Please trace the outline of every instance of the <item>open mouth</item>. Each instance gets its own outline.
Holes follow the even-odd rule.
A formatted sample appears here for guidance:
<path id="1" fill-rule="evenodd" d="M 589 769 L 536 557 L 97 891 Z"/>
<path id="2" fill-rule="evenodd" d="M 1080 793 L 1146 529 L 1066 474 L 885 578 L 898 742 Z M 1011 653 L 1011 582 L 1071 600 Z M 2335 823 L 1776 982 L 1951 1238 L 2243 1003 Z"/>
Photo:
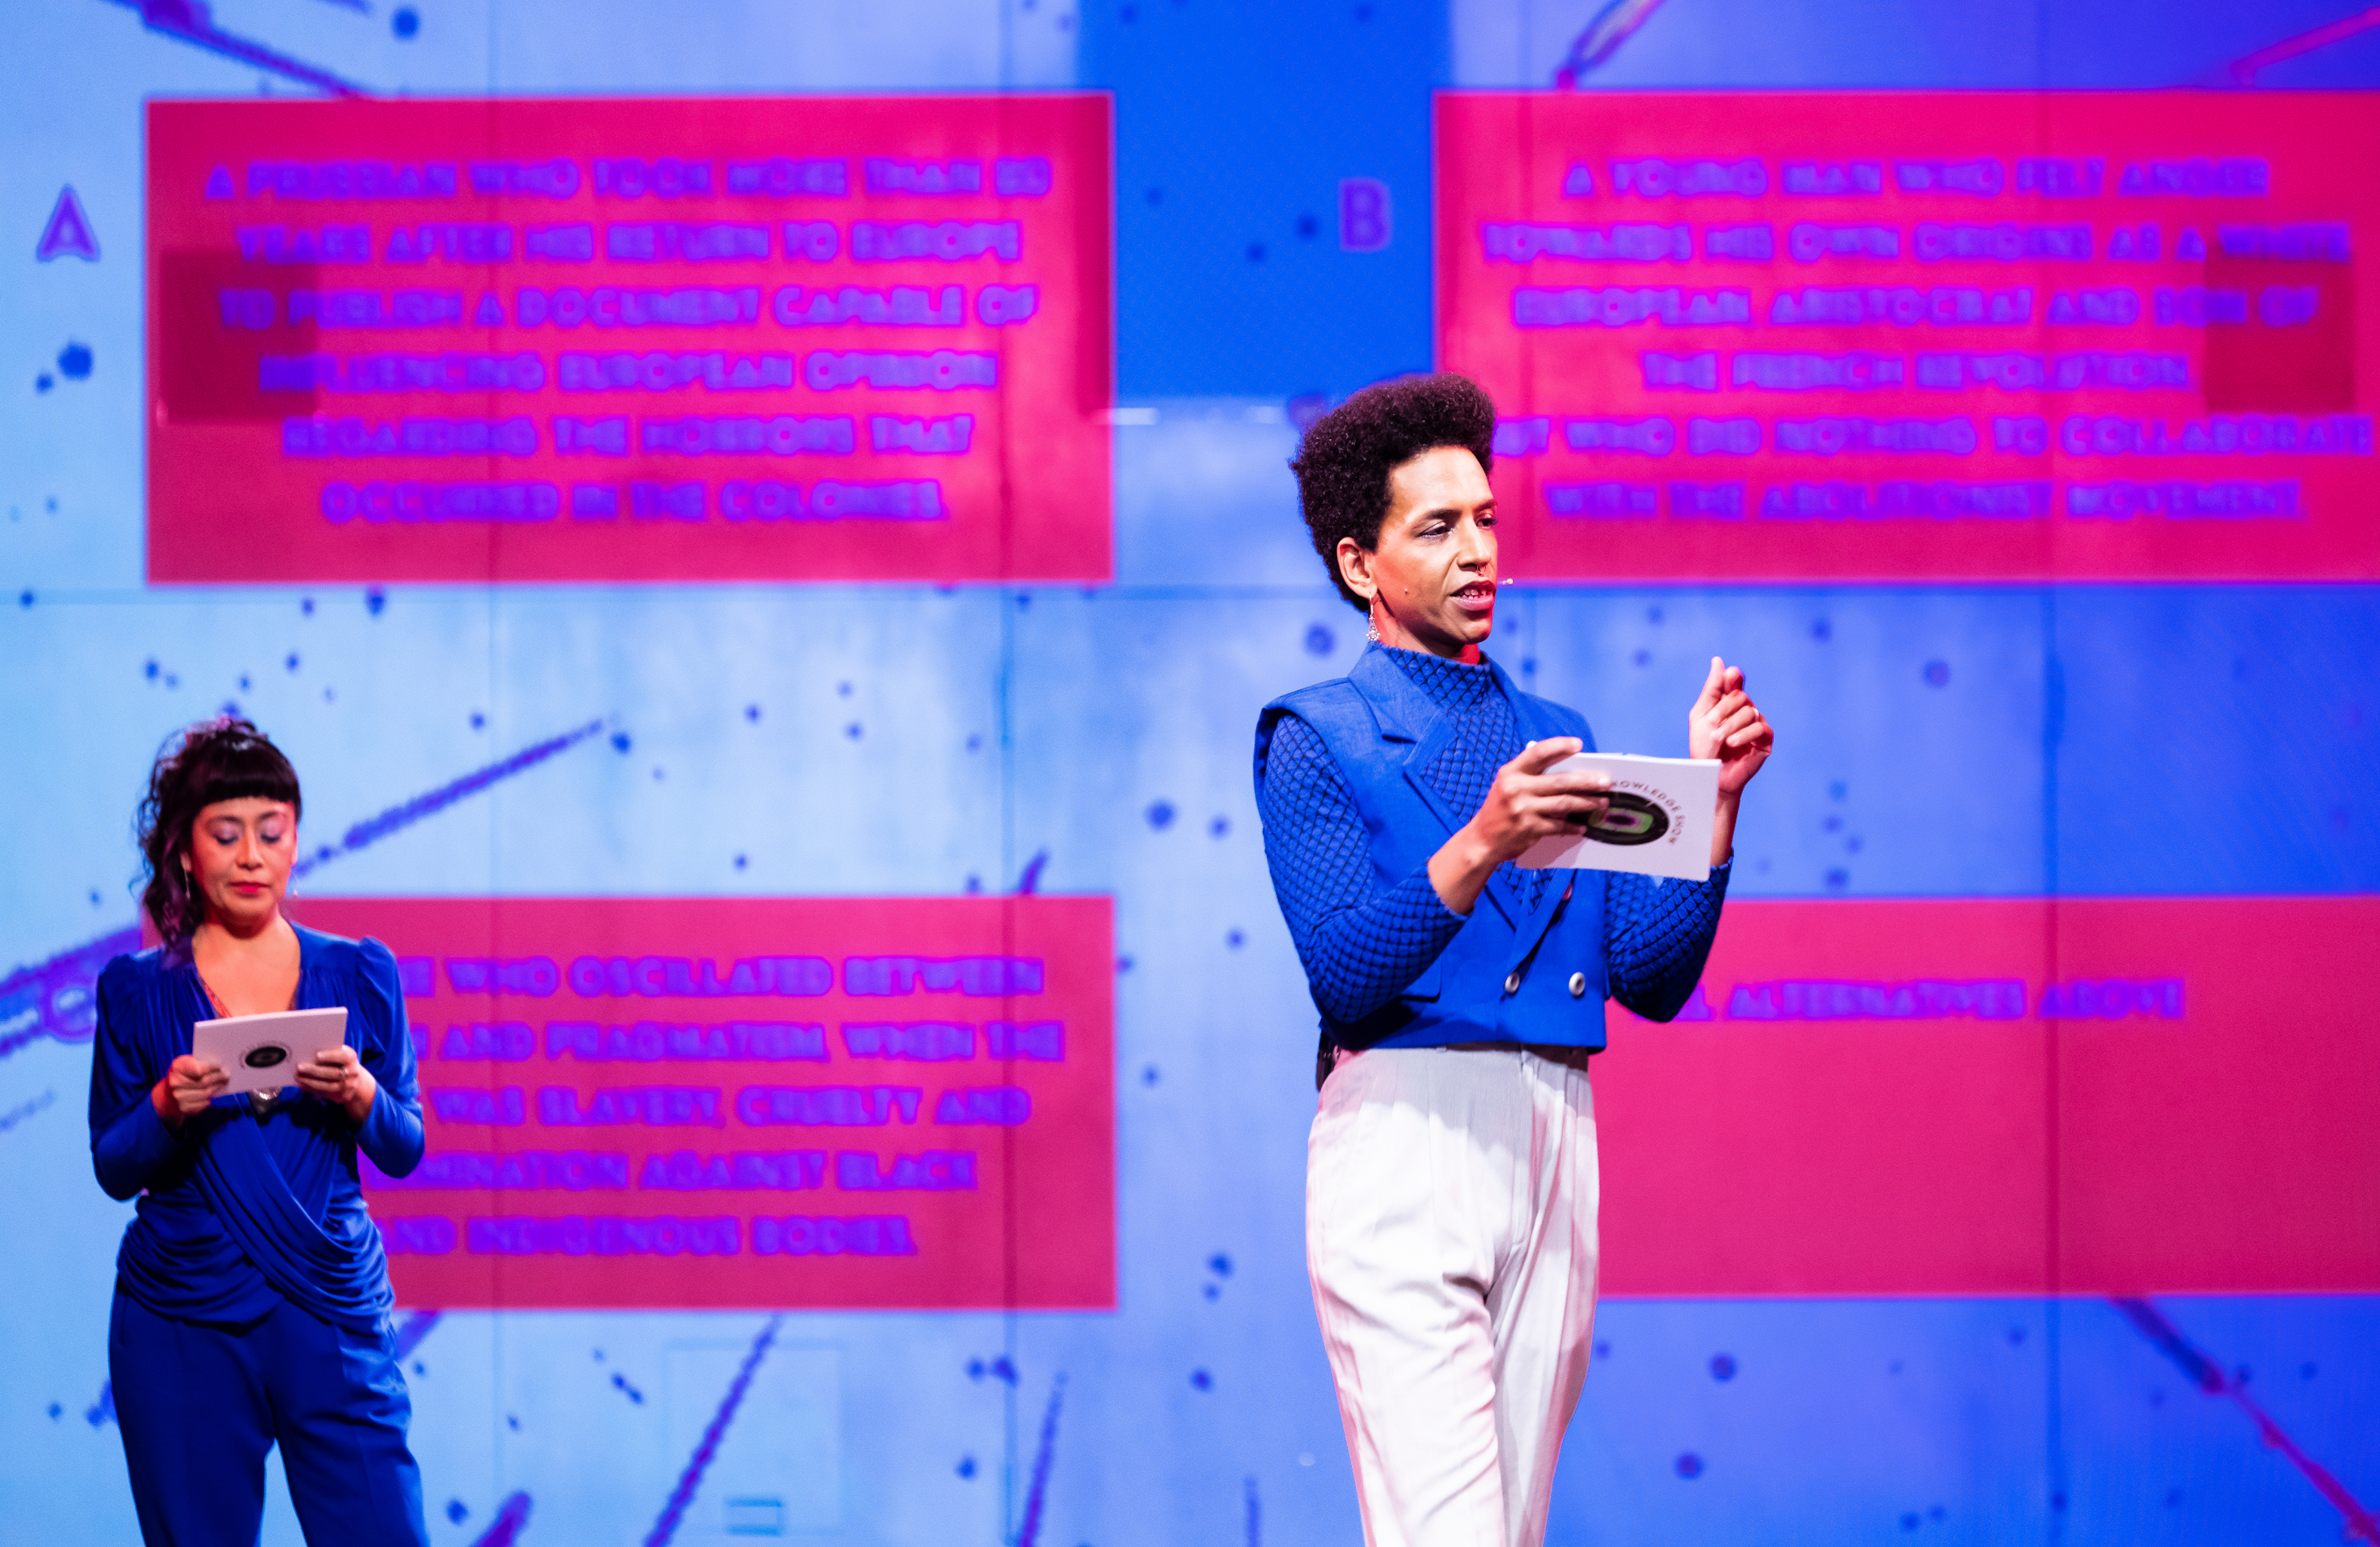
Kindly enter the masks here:
<path id="1" fill-rule="evenodd" d="M 1477 580 L 1465 585 L 1453 593 L 1452 599 L 1458 606 L 1467 611 L 1483 613 L 1491 610 L 1494 604 L 1496 589 L 1492 581 Z"/>

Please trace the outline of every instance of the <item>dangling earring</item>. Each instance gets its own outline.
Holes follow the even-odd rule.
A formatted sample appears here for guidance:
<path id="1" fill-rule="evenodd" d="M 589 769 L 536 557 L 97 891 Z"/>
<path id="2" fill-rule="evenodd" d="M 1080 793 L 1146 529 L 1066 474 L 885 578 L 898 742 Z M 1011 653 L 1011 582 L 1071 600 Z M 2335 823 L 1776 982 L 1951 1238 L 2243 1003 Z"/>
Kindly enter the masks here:
<path id="1" fill-rule="evenodd" d="M 1367 641 L 1374 643 L 1381 643 L 1381 637 L 1378 630 L 1376 619 L 1367 614 Z"/>

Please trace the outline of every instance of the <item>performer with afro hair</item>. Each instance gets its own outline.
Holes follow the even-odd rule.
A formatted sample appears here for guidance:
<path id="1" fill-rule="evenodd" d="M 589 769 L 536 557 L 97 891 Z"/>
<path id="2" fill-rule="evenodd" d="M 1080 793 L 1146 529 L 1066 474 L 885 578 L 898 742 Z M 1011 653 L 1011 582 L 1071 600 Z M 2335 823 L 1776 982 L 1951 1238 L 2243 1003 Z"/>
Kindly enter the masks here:
<path id="1" fill-rule="evenodd" d="M 1369 1547 L 1538 1547 L 1560 1445 L 1586 1374 L 1596 1286 L 1598 1178 L 1588 1055 L 1603 1047 L 1607 996 L 1656 1021 L 1672 1018 L 1694 993 L 1726 892 L 1738 802 L 1774 741 L 1738 670 L 1716 658 L 1687 718 L 1691 755 L 1721 763 L 1709 881 L 1698 883 L 1596 871 L 1518 870 L 1512 862 L 1542 838 L 1573 834 L 1604 805 L 1602 776 L 1549 770 L 1594 741 L 1579 713 L 1521 690 L 1482 648 L 1493 627 L 1499 584 L 1491 401 L 1468 379 L 1439 373 L 1367 387 L 1311 425 L 1293 467 L 1314 543 L 1342 596 L 1368 617 L 1370 644 L 1346 677 L 1294 691 L 1264 707 L 1256 732 L 1255 774 L 1271 877 L 1320 1017 L 1319 1102 L 1308 1145 L 1307 1238 L 1310 1281 L 1341 1405 Z"/>

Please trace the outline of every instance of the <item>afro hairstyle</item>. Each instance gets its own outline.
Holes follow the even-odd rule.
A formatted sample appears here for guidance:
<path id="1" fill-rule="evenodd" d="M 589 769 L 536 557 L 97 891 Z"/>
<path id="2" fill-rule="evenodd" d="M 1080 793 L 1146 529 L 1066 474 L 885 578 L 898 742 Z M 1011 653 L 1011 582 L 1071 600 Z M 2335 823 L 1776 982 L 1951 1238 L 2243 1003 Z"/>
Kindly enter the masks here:
<path id="1" fill-rule="evenodd" d="M 1363 388 L 1308 427 L 1292 468 L 1298 481 L 1302 511 L 1316 549 L 1343 599 L 1359 611 L 1368 611 L 1368 603 L 1347 584 L 1336 558 L 1340 541 L 1350 538 L 1367 552 L 1375 549 L 1390 503 L 1389 482 L 1392 469 L 1422 454 L 1441 447 L 1462 447 L 1474 453 L 1483 471 L 1491 470 L 1495 409 L 1485 390 L 1464 376 L 1447 372 L 1405 377 Z"/>

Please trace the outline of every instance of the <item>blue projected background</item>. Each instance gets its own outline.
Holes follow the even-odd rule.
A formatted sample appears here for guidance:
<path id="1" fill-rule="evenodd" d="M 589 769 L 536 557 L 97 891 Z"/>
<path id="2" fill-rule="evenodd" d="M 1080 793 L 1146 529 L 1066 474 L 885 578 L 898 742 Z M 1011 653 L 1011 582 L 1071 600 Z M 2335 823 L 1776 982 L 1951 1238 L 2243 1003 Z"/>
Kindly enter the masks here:
<path id="1" fill-rule="evenodd" d="M 1272 695 L 1348 668 L 1364 627 L 1320 579 L 1285 469 L 1303 416 L 1369 382 L 1433 364 L 1432 92 L 1548 87 L 1567 66 L 1586 88 L 2380 88 L 2380 27 L 2350 28 L 2347 0 L 1919 4 L 1914 0 L 874 0 L 799 6 L 528 0 L 16 0 L 0 79 L 0 709 L 10 822 L 0 939 L 0 1513 L 12 1541 L 121 1542 L 138 1538 L 106 1380 L 106 1316 L 122 1209 L 91 1184 L 84 1117 L 89 1044 L 52 1034 L 42 1005 L 131 940 L 131 813 L 151 756 L 168 731 L 236 704 L 291 751 L 309 794 L 306 895 L 424 898 L 1109 895 L 1114 903 L 1116 1309 L 1002 1314 L 407 1309 L 401 1324 L 433 1540 L 444 1547 L 783 1538 L 858 1544 L 1354 1543 L 1361 1529 L 1305 1275 L 1302 1213 L 1313 1015 L 1269 884 L 1247 771 L 1254 711 Z M 309 96 L 342 87 L 382 97 L 1112 91 L 1116 257 L 1112 584 L 145 585 L 142 103 L 155 97 Z M 2366 585 L 1530 587 L 1499 618 L 1498 656 L 1590 717 L 1605 747 L 1670 754 L 1710 654 L 1743 663 L 1785 748 L 1746 803 L 1733 896 L 1781 900 L 2367 895 L 2379 891 L 2380 592 Z M 2380 1542 L 2380 1295 L 1608 1299 L 1562 1464 L 1550 1541 L 1695 1542 Z M 2264 841 L 2196 841 L 2213 770 L 2247 749 L 2264 761 Z M 1657 1030 L 1615 1016 L 1611 1068 Z M 276 1479 L 264 1540 L 300 1540 Z M 1348 179 L 1386 191 L 1349 221 Z"/>

